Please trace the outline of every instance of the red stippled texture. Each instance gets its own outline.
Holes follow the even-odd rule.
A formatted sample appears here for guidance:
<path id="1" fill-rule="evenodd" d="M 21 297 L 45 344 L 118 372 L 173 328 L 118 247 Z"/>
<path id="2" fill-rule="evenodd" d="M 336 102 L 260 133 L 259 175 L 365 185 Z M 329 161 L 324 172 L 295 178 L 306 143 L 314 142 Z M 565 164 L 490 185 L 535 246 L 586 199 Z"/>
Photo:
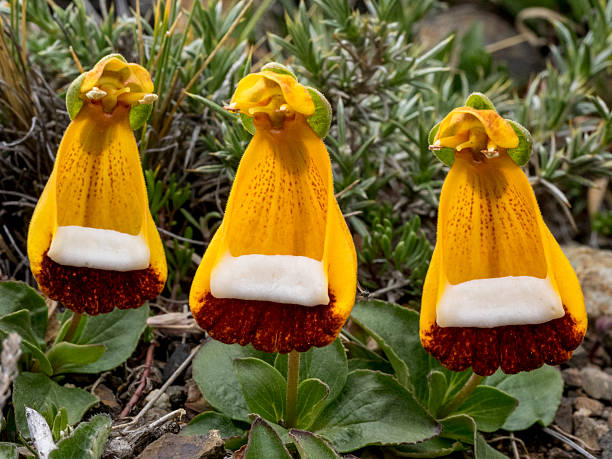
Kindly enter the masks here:
<path id="1" fill-rule="evenodd" d="M 120 309 L 137 308 L 159 295 L 163 288 L 164 284 L 160 279 L 160 274 L 150 267 L 146 269 L 122 272 L 80 267 L 65 266 L 57 263 L 48 257 L 46 252 L 42 260 L 40 272 L 36 279 L 41 290 L 52 299 L 60 302 L 66 307 L 76 312 L 85 313 L 92 315 L 111 312 L 115 307 Z"/>
<path id="2" fill-rule="evenodd" d="M 304 352 L 314 346 L 319 347 L 326 346 L 335 340 L 346 319 L 333 311 L 334 297 L 330 292 L 330 304 L 310 307 L 291 304 L 282 304 L 272 302 L 217 298 L 208 292 L 200 298 L 201 307 L 195 317 L 200 327 L 206 330 L 212 338 L 227 344 L 237 343 L 244 345 L 251 343 L 256 349 L 266 352 L 276 352 L 285 353 L 295 350 Z"/>
<path id="3" fill-rule="evenodd" d="M 569 360 L 574 349 L 582 342 L 583 336 L 574 320 L 566 309 L 566 313 L 563 317 L 540 324 L 503 326 L 491 328 L 463 327 L 440 327 L 436 324 L 425 334 L 427 339 L 423 340 L 425 349 L 446 367 L 454 371 L 462 371 L 471 366 L 473 371 L 478 375 L 487 376 L 493 374 L 500 366 L 505 374 L 513 374 L 538 368 L 543 364 L 556 365 Z"/>

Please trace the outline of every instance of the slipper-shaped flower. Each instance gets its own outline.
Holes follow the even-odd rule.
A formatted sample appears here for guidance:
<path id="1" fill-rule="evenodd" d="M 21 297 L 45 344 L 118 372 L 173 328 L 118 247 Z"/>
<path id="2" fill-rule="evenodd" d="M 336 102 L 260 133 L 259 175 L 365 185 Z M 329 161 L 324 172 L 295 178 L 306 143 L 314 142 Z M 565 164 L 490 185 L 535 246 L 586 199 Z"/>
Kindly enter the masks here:
<path id="1" fill-rule="evenodd" d="M 160 293 L 166 280 L 167 270 L 163 247 L 148 207 L 148 200 L 136 141 L 132 130 L 145 121 L 154 100 L 153 84 L 147 71 L 136 64 L 128 64 L 120 55 L 111 55 L 104 58 L 90 71 L 83 74 L 72 83 L 67 95 L 67 107 L 72 119 L 62 139 L 52 172 L 33 214 L 28 233 L 28 254 L 33 274 L 43 292 L 72 310 L 92 315 L 110 312 L 114 308 L 137 308 Z"/>
<path id="2" fill-rule="evenodd" d="M 420 336 L 424 348 L 450 370 L 461 371 L 470 366 L 478 375 L 490 375 L 499 367 L 508 374 L 532 370 L 544 364 L 556 365 L 568 360 L 583 338 L 587 323 L 582 293 L 575 273 L 543 220 L 533 191 L 521 167 L 527 161 L 531 143 L 529 133 L 516 123 L 507 121 L 497 114 L 488 99 L 476 94 L 469 99 L 489 108 L 459 107 L 450 112 L 432 132 L 432 150 L 452 165 L 441 191 L 436 246 L 424 285 L 421 310 Z"/>
<path id="3" fill-rule="evenodd" d="M 288 70 L 277 64 L 268 64 L 261 72 L 249 75 L 240 81 L 228 109 L 240 113 L 245 124 L 255 128 L 254 136 L 242 158 L 230 193 L 224 218 L 209 246 L 197 271 L 190 293 L 190 307 L 199 325 L 214 338 L 225 343 L 253 344 L 254 348 L 267 352 L 305 351 L 314 346 L 326 346 L 337 337 L 353 306 L 356 288 L 356 257 L 352 238 L 334 196 L 330 159 L 322 140 L 329 126 L 331 108 L 317 91 L 300 85 Z"/>

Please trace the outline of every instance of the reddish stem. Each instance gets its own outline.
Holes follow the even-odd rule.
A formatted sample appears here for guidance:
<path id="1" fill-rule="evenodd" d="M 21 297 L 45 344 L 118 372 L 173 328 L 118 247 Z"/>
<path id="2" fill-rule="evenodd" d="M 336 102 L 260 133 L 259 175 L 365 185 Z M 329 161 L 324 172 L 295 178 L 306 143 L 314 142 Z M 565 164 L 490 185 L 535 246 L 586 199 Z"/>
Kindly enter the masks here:
<path id="1" fill-rule="evenodd" d="M 127 404 L 122 411 L 119 416 L 119 418 L 124 418 L 128 416 L 132 408 L 136 405 L 146 386 L 147 379 L 150 372 L 151 367 L 153 360 L 153 356 L 155 347 L 155 343 L 151 343 L 147 351 L 145 363 L 145 367 L 143 371 L 139 385 Z"/>

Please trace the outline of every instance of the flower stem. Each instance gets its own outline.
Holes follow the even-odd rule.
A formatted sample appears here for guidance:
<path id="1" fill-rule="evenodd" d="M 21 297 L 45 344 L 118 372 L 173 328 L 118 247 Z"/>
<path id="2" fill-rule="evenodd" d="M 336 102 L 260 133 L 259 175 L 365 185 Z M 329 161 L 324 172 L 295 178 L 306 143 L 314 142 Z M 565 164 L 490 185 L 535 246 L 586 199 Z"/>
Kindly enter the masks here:
<path id="1" fill-rule="evenodd" d="M 287 383 L 286 398 L 286 411 L 285 428 L 294 428 L 297 420 L 297 392 L 299 377 L 300 355 L 298 351 L 293 350 L 288 355 Z"/>
<path id="2" fill-rule="evenodd" d="M 449 415 L 459 408 L 482 381 L 485 377 L 473 373 L 465 384 L 454 397 L 439 410 L 437 418 L 440 419 Z"/>
<path id="3" fill-rule="evenodd" d="M 81 320 L 82 316 L 82 314 L 78 312 L 74 312 L 70 320 L 70 324 L 68 329 L 65 335 L 63 340 L 67 342 L 71 342 L 77 330 Z"/>

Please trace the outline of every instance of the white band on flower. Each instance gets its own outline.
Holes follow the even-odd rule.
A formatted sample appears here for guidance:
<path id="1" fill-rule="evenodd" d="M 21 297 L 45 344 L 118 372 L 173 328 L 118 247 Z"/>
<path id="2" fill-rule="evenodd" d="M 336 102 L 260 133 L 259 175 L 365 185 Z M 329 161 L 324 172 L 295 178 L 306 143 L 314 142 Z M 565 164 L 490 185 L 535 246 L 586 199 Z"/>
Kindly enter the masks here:
<path id="1" fill-rule="evenodd" d="M 92 268 L 116 271 L 127 271 L 145 269 L 149 266 L 150 258 L 150 252 L 145 240 L 141 235 L 132 235 L 112 230 L 75 226 L 59 226 L 56 231 L 47 255 L 58 264 L 69 266 Z"/>
<path id="2" fill-rule="evenodd" d="M 544 323 L 564 316 L 564 310 L 560 297 L 551 284 L 548 278 L 544 279 L 527 276 L 509 276 L 500 278 L 478 279 L 452 285 L 448 283 L 437 305 L 437 324 L 441 327 L 472 327 L 489 328 L 508 325 L 523 325 Z"/>
<path id="3" fill-rule="evenodd" d="M 327 277 L 322 262 L 303 256 L 279 255 L 262 255 L 256 254 L 233 257 L 228 251 L 213 270 L 211 274 L 210 284 L 211 294 L 217 298 L 230 298 L 246 300 L 255 300 L 306 306 L 327 305 L 329 302 Z"/>

